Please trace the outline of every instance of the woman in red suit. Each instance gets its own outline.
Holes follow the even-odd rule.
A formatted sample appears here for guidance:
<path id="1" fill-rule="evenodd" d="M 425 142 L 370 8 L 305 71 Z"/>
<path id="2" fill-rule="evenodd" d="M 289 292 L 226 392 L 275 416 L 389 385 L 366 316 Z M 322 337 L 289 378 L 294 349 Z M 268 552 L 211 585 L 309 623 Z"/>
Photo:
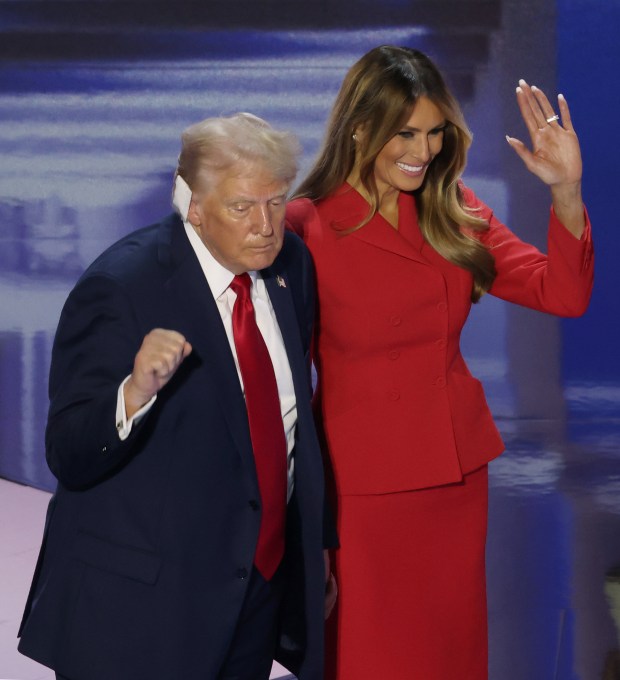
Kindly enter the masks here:
<path id="1" fill-rule="evenodd" d="M 487 520 L 487 463 L 504 449 L 479 383 L 470 373 L 459 350 L 459 337 L 472 304 L 487 292 L 515 303 L 560 316 L 581 315 L 587 307 L 592 283 L 592 251 L 589 225 L 580 194 L 581 156 L 566 101 L 558 96 L 559 117 L 542 91 L 521 80 L 515 96 L 532 141 L 532 151 L 515 138 L 506 139 L 530 170 L 550 187 L 552 200 L 547 255 L 518 239 L 460 180 L 471 138 L 458 106 L 431 60 L 413 49 L 384 46 L 367 53 L 347 74 L 333 109 L 322 154 L 288 206 L 289 223 L 309 245 L 316 267 L 319 303 L 315 359 L 318 375 L 317 403 L 333 472 L 341 547 L 334 557 L 340 595 L 328 638 L 329 655 L 326 678 L 344 680 L 387 678 L 391 680 L 481 680 L 487 678 L 487 636 L 484 558 Z"/>

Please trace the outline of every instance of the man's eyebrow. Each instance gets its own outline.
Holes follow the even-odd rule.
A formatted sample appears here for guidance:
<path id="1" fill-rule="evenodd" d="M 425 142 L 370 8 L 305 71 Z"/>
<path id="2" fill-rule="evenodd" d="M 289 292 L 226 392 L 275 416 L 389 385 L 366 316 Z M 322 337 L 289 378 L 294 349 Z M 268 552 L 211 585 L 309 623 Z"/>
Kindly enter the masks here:
<path id="1" fill-rule="evenodd" d="M 240 195 L 231 197 L 227 199 L 227 203 L 256 203 L 262 200 L 272 200 L 280 198 L 287 198 L 288 190 L 281 192 L 277 194 L 271 195 L 263 199 L 254 197 Z"/>

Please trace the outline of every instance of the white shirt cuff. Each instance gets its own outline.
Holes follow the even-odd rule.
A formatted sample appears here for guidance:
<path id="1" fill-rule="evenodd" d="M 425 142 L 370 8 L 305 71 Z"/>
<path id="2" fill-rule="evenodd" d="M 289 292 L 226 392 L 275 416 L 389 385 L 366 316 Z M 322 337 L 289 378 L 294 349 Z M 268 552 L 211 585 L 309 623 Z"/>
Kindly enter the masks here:
<path id="1" fill-rule="evenodd" d="M 134 423 L 138 423 L 144 415 L 148 412 L 155 401 L 157 395 L 155 395 L 135 413 L 127 420 L 123 388 L 130 376 L 127 376 L 118 389 L 117 397 L 116 418 L 116 427 L 120 440 L 123 441 L 127 439 Z"/>

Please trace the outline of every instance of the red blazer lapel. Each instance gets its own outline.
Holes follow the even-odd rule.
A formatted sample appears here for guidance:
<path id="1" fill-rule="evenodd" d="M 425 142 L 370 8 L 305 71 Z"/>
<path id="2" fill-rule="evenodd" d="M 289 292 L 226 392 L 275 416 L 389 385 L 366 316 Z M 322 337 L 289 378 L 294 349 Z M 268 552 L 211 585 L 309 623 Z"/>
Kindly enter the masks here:
<path id="1" fill-rule="evenodd" d="M 417 226 L 417 212 L 415 208 L 415 200 L 413 196 L 401 193 L 399 200 L 399 223 L 403 223 L 405 227 L 405 235 L 396 230 L 379 214 L 374 215 L 372 219 L 362 227 L 351 232 L 343 237 L 350 237 L 364 242 L 372 246 L 418 262 L 422 264 L 429 264 L 419 251 L 424 242 Z M 368 213 L 369 206 L 365 199 L 349 184 L 345 184 L 334 194 L 334 208 L 332 213 L 329 197 L 323 205 L 329 212 L 329 222 L 331 227 L 338 231 L 346 232 L 354 228 L 365 219 Z"/>

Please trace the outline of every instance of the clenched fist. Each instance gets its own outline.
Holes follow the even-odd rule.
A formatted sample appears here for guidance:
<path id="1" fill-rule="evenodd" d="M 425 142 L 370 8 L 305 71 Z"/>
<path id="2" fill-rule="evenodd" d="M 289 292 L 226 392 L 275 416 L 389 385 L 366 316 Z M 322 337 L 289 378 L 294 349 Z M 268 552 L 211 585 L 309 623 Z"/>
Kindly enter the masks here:
<path id="1" fill-rule="evenodd" d="M 156 328 L 146 335 L 138 352 L 135 357 L 133 370 L 129 379 L 124 386 L 124 396 L 127 419 L 129 418 L 153 397 L 161 389 L 166 385 L 176 372 L 181 363 L 192 351 L 191 344 L 177 331 Z"/>

